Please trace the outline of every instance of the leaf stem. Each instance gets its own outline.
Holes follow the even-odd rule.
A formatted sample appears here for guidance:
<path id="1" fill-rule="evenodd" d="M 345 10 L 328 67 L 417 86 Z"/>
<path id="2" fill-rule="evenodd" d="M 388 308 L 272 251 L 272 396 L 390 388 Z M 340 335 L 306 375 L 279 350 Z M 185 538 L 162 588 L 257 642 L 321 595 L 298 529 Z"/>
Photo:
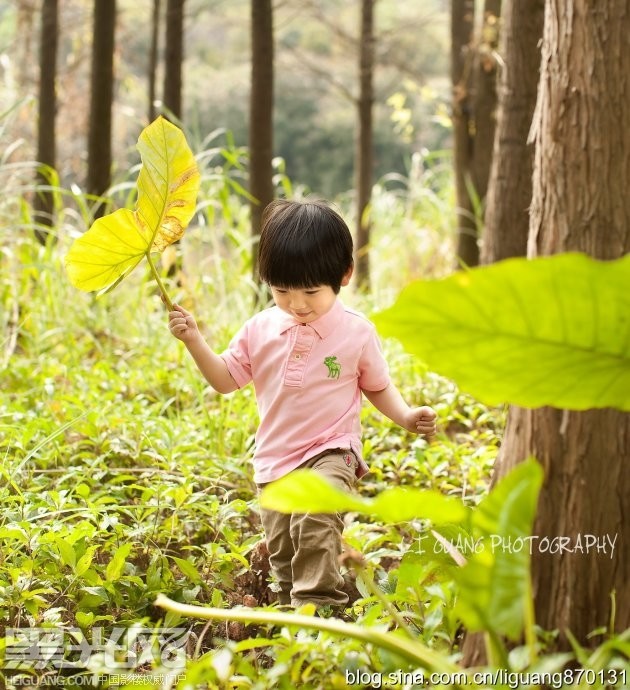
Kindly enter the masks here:
<path id="1" fill-rule="evenodd" d="M 501 668 L 509 670 L 510 668 L 507 652 L 499 636 L 493 629 L 487 628 L 484 633 L 486 652 L 488 662 L 491 668 Z"/>
<path id="2" fill-rule="evenodd" d="M 385 595 L 376 583 L 371 575 L 366 568 L 354 562 L 352 567 L 371 593 L 384 607 L 388 611 L 392 618 L 396 623 L 399 629 L 405 633 L 409 638 L 414 639 L 414 636 L 403 617 L 390 600 Z"/>
<path id="3" fill-rule="evenodd" d="M 537 660 L 537 641 L 535 627 L 535 618 L 534 601 L 532 587 L 531 564 L 527 574 L 524 618 L 525 634 L 525 638 L 530 657 L 530 665 L 534 665 Z"/>
<path id="4" fill-rule="evenodd" d="M 329 632 L 340 637 L 348 637 L 372 644 L 400 656 L 415 667 L 421 667 L 442 673 L 453 674 L 453 678 L 459 681 L 464 671 L 442 654 L 419 643 L 394 634 L 333 619 L 327 619 L 293 613 L 262 611 L 247 608 L 239 609 L 221 609 L 183 604 L 173 601 L 164 595 L 159 593 L 154 603 L 158 607 L 189 617 L 208 619 L 292 626 Z M 461 682 L 456 682 L 453 687 L 462 688 Z"/>
<path id="5" fill-rule="evenodd" d="M 169 311 L 173 311 L 174 307 L 167 293 L 163 283 L 154 263 L 151 257 L 150 248 L 145 255 L 149 264 L 150 268 L 157 283 L 166 305 Z"/>

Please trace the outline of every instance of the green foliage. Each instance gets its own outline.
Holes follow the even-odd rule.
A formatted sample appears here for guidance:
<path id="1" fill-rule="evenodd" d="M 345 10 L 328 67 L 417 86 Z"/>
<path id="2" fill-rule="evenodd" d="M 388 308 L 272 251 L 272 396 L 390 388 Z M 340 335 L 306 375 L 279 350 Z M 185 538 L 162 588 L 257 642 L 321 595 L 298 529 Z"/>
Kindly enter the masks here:
<path id="1" fill-rule="evenodd" d="M 423 662 L 435 669 L 457 670 L 460 617 L 456 612 L 464 586 L 456 581 L 460 568 L 443 542 L 480 538 L 483 529 L 510 530 L 511 521 L 476 525 L 474 505 L 483 504 L 490 472 L 499 444 L 506 411 L 485 406 L 408 355 L 394 339 L 384 343 L 393 376 L 410 402 L 432 404 L 438 412 L 440 432 L 434 444 L 413 436 L 386 421 L 367 405 L 363 411 L 364 451 L 371 467 L 345 533 L 346 542 L 364 558 L 354 565 L 361 598 L 347 611 L 362 638 L 314 629 L 320 619 L 302 611 L 314 627 L 198 621 L 153 607 L 159 593 L 176 602 L 221 610 L 226 618 L 247 595 L 266 605 L 264 575 L 259 576 L 254 558 L 262 538 L 249 463 L 256 426 L 256 406 L 251 389 L 220 398 L 206 387 L 185 352 L 166 330 L 163 309 L 150 274 L 136 269 L 127 279 L 134 287 L 101 300 L 76 290 L 64 278 L 63 255 L 89 220 L 90 199 L 63 189 L 58 221 L 45 248 L 33 241 L 28 194 L 34 167 L 7 173 L 12 185 L 0 205 L 18 224 L 0 223 L 0 323 L 4 326 L 0 352 L 0 618 L 7 627 L 42 628 L 63 634 L 68 654 L 78 632 L 89 638 L 102 625 L 105 637 L 122 625 L 129 635 L 166 626 L 183 626 L 191 635 L 185 668 L 163 669 L 159 659 L 134 669 L 134 684 L 158 685 L 162 673 L 165 687 L 344 688 L 346 672 L 391 673 Z M 190 307 L 219 351 L 251 311 L 250 246 L 247 209 L 242 192 L 246 153 L 218 131 L 205 140 L 198 156 L 202 203 L 180 246 L 184 269 L 168 278 L 168 255 L 162 253 L 161 278 L 177 301 Z M 376 298 L 373 302 L 348 292 L 343 301 L 367 311 L 385 304 L 410 276 L 442 274 L 449 265 L 448 178 L 439 161 L 418 160 L 408 178 L 381 181 L 373 204 Z M 575 655 L 586 668 L 626 668 L 628 640 L 620 635 L 594 651 L 576 649 Z M 559 670 L 566 659 L 542 656 L 532 663 L 530 645 L 511 651 L 505 665 L 515 671 L 542 665 Z M 431 513 L 404 502 L 410 496 L 418 499 L 442 493 Z M 517 497 L 487 514 L 493 521 L 519 507 L 527 494 Z M 121 182 L 115 191 L 117 205 L 134 203 L 131 182 Z M 95 652 L 88 663 L 94 672 L 112 673 L 116 667 Z M 520 574 L 513 583 L 504 582 L 496 596 L 522 595 Z M 448 525 L 439 516 L 448 505 L 457 505 Z M 290 185 L 279 165 L 277 184 Z M 3 668 L 5 686 L 11 688 L 11 674 Z M 24 670 L 37 676 L 53 669 Z M 0 656 L 8 642 L 0 638 Z"/>
<path id="2" fill-rule="evenodd" d="M 476 547 L 468 562 L 456 575 L 460 590 L 455 611 L 470 631 L 490 631 L 496 635 L 503 635 L 518 641 L 527 622 L 532 623 L 531 613 L 527 609 L 532 605 L 529 576 L 530 560 L 529 540 L 534 520 L 538 496 L 543 477 L 542 469 L 535 461 L 529 460 L 519 464 L 514 470 L 500 481 L 472 513 L 472 536 Z"/>
<path id="3" fill-rule="evenodd" d="M 386 490 L 373 499 L 361 499 L 339 490 L 312 471 L 297 471 L 273 483 L 263 491 L 260 501 L 262 506 L 284 512 L 338 512 L 351 511 L 374 516 L 386 523 L 395 523 L 417 519 L 429 520 L 439 530 L 441 523 L 449 526 L 444 537 L 432 530 L 433 554 L 438 553 L 434 545 L 438 544 L 462 566 L 454 575 L 460 588 L 455 612 L 471 631 L 490 631 L 495 639 L 502 635 L 518 640 L 523 629 L 531 603 L 528 538 L 533 524 L 538 494 L 542 481 L 542 469 L 533 461 L 521 463 L 490 492 L 470 514 L 462 505 L 435 492 L 398 488 Z M 421 574 L 426 559 L 403 560 L 402 575 L 408 586 Z M 472 543 L 471 555 L 459 553 L 458 545 L 463 535 L 463 544 Z M 459 525 L 464 528 L 457 532 L 457 542 L 452 542 L 453 526 Z M 421 546 L 418 555 L 425 554 L 425 547 Z"/>
<path id="4" fill-rule="evenodd" d="M 296 512 L 345 512 L 350 511 L 372 516 L 387 523 L 401 522 L 416 519 L 427 519 L 437 524 L 448 522 L 458 523 L 464 520 L 466 511 L 462 504 L 452 499 L 445 497 L 439 492 L 398 487 L 379 494 L 374 499 L 364 499 L 347 493 L 331 485 L 319 474 L 311 470 L 298 470 L 287 475 L 265 488 L 260 497 L 261 506 L 287 513 Z"/>
<path id="5" fill-rule="evenodd" d="M 299 613 L 286 613 L 271 611 L 226 610 L 180 604 L 161 596 L 156 599 L 156 605 L 185 616 L 192 616 L 215 620 L 234 620 L 285 625 L 330 632 L 337 636 L 346 636 L 374 645 L 395 655 L 403 662 L 444 673 L 454 673 L 458 668 L 440 654 L 401 636 L 384 633 L 374 628 L 345 623 L 334 619 L 328 619 L 311 615 L 303 615 Z"/>
<path id="6" fill-rule="evenodd" d="M 157 614 L 152 602 L 160 592 L 182 603 L 230 607 L 249 594 L 264 603 L 249 561 L 262 537 L 256 509 L 256 493 L 248 466 L 256 425 L 256 406 L 251 389 L 223 398 L 208 389 L 183 349 L 167 333 L 162 306 L 149 271 L 136 270 L 126 278 L 131 284 L 128 290 L 111 292 L 105 301 L 74 289 L 65 278 L 62 259 L 72 241 L 88 224 L 90 200 L 66 190 L 50 243 L 44 247 L 33 241 L 30 209 L 20 192 L 31 190 L 35 167 L 12 174 L 12 192 L 0 201 L 9 217 L 22 208 L 24 227 L 0 224 L 0 322 L 5 326 L 0 352 L 2 387 L 0 394 L 0 545 L 0 619 L 13 627 L 46 627 L 64 634 L 68 645 L 72 629 L 91 630 L 102 625 L 106 636 L 118 625 L 149 630 L 157 626 L 182 624 L 178 616 Z M 168 252 L 162 253 L 161 279 L 176 300 L 191 308 L 216 348 L 220 350 L 251 312 L 249 213 L 241 190 L 246 168 L 245 152 L 218 131 L 198 145 L 206 147 L 196 156 L 201 176 L 201 203 L 181 245 L 183 272 L 168 278 Z M 495 454 L 501 415 L 458 393 L 449 382 L 426 373 L 391 341 L 392 369 L 410 399 L 419 396 L 437 405 L 447 437 L 430 448 L 365 408 L 365 446 L 373 471 L 365 494 L 376 495 L 391 482 L 427 490 L 444 487 L 444 463 L 458 471 L 447 479 L 453 496 L 465 490 L 470 501 L 485 489 L 487 470 L 480 470 L 475 456 Z M 262 626 L 259 647 L 226 640 L 232 659 L 229 673 L 248 675 L 264 687 L 324 684 L 331 675 L 331 660 L 339 659 L 339 668 L 396 668 L 396 658 L 382 659 L 378 649 L 349 639 L 341 645 L 331 637 L 283 632 Z M 346 538 L 369 558 L 368 569 L 379 585 L 394 591 L 397 564 L 416 537 L 412 532 L 385 530 L 369 515 L 350 526 Z M 437 591 L 429 595 L 421 585 L 416 593 L 430 602 L 431 611 L 424 641 L 429 648 L 448 648 L 456 632 Z M 225 625 L 207 628 L 184 622 L 198 640 L 190 653 L 191 678 L 196 660 L 203 666 L 227 636 Z M 422 229 L 430 226 L 426 206 L 405 206 L 402 198 L 383 188 L 377 192 L 378 206 Z M 391 620 L 391 609 L 360 583 L 366 599 L 355 611 L 357 626 L 388 626 Z M 131 179 L 115 188 L 116 205 L 136 203 Z M 463 432 L 462 419 L 477 419 L 475 436 Z M 415 600 L 401 592 L 396 604 L 409 609 Z M 277 184 L 290 185 L 279 165 Z M 349 292 L 344 301 L 358 300 Z M 96 654 L 91 663 L 100 668 Z"/>
<path id="7" fill-rule="evenodd" d="M 579 410 L 596 407 L 613 407 L 630 411 L 630 306 L 627 295 L 627 285 L 630 279 L 630 255 L 616 261 L 602 262 L 577 254 L 565 254 L 531 260 L 510 259 L 490 266 L 459 272 L 443 280 L 417 282 L 405 288 L 395 306 L 376 315 L 375 321 L 383 333 L 399 337 L 408 349 L 421 357 L 430 368 L 456 381 L 460 386 L 488 404 L 508 402 L 527 407 L 551 406 Z"/>

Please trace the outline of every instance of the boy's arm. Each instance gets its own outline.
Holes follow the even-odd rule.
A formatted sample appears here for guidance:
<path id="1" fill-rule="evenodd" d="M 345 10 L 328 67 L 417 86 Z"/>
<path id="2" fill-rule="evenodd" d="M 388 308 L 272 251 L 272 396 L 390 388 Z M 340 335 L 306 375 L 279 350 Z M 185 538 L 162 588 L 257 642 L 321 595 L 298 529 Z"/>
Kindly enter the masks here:
<path id="1" fill-rule="evenodd" d="M 405 402 L 395 385 L 390 382 L 387 387 L 379 391 L 362 390 L 366 397 L 380 412 L 397 424 L 411 432 L 430 436 L 436 433 L 436 414 L 434 410 L 427 406 L 412 408 Z"/>
<path id="2" fill-rule="evenodd" d="M 203 376 L 216 391 L 223 394 L 229 393 L 239 388 L 231 375 L 224 360 L 211 349 L 203 338 L 192 315 L 178 305 L 174 305 L 174 311 L 169 312 L 169 328 L 172 334 L 183 342 L 193 358 Z"/>

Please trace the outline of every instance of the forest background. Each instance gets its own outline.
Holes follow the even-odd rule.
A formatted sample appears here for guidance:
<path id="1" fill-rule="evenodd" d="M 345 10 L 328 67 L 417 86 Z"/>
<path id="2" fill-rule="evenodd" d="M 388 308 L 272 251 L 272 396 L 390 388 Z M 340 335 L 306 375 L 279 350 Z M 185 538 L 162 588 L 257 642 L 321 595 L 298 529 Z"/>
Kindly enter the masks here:
<path id="1" fill-rule="evenodd" d="M 275 7 L 275 59 L 274 154 L 284 160 L 288 177 L 323 197 L 334 197 L 352 189 L 357 59 L 357 5 L 332 2 L 286 2 Z M 391 172 L 407 174 L 413 151 L 443 149 L 449 137 L 449 14 L 446 0 L 429 0 L 419 10 L 406 3 L 381 2 L 376 20 L 383 38 L 380 45 L 375 98 L 375 170 L 377 179 Z M 232 2 L 187 0 L 185 7 L 185 40 L 182 119 L 192 137 L 202 140 L 216 130 L 229 130 L 236 146 L 247 145 L 251 61 L 250 48 L 249 2 L 242 0 Z M 92 46 L 93 6 L 90 2 L 71 1 L 59 3 L 59 66 L 57 86 L 60 160 L 58 170 L 62 183 L 84 185 L 86 171 L 86 143 L 90 98 L 90 63 Z M 117 179 L 124 178 L 137 159 L 134 148 L 139 131 L 147 122 L 152 2 L 135 3 L 118 0 L 116 12 L 115 84 L 113 108 L 113 155 Z M 35 100 L 38 88 L 39 3 L 5 2 L 0 17 L 0 38 L 3 50 L 3 102 L 7 108 L 26 98 L 12 124 L 12 135 L 25 138 L 19 156 L 31 161 L 36 154 Z M 157 64 L 158 103 L 163 102 L 160 94 L 165 64 Z M 225 134 L 214 139 L 214 144 L 225 143 Z M 164 51 L 164 34 L 160 34 L 160 51 Z"/>

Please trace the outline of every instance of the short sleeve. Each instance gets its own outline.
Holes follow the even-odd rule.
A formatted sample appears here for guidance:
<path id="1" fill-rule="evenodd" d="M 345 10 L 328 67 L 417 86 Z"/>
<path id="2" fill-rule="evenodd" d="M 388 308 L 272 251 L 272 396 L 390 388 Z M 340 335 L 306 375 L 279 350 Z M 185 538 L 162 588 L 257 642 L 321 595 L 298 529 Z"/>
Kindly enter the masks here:
<path id="1" fill-rule="evenodd" d="M 248 323 L 246 323 L 231 340 L 227 349 L 219 355 L 225 362 L 229 372 L 240 389 L 248 384 L 252 379 L 252 372 L 249 348 L 249 332 Z"/>
<path id="2" fill-rule="evenodd" d="M 369 335 L 360 357 L 359 364 L 359 374 L 358 383 L 361 390 L 374 391 L 379 391 L 384 389 L 390 384 L 389 368 L 384 356 L 380 342 L 375 330 L 376 329 L 372 329 Z"/>

